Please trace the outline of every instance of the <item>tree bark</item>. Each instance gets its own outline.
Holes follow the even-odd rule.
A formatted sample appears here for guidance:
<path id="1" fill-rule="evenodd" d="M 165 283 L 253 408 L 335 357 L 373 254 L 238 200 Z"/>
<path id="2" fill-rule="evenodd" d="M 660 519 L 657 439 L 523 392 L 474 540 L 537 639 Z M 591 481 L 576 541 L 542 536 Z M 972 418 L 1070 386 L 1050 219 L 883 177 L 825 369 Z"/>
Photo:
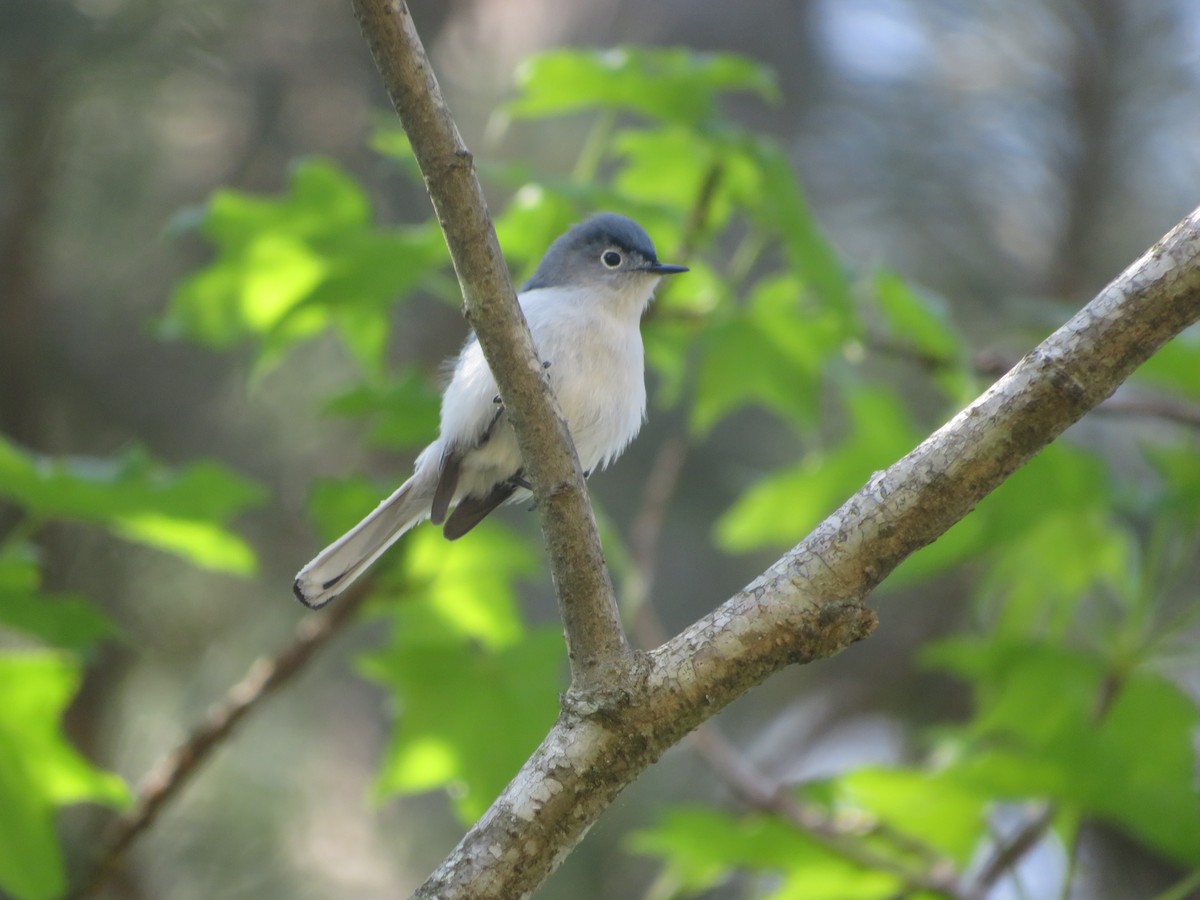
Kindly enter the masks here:
<path id="1" fill-rule="evenodd" d="M 463 294 L 467 319 L 474 330 L 515 429 L 545 536 L 566 636 L 574 691 L 594 691 L 629 675 L 632 660 L 576 451 L 516 298 L 473 165 L 473 160 L 450 114 L 405 3 L 395 0 L 353 0 L 355 12 L 389 95 L 408 136 L 447 241 Z"/>

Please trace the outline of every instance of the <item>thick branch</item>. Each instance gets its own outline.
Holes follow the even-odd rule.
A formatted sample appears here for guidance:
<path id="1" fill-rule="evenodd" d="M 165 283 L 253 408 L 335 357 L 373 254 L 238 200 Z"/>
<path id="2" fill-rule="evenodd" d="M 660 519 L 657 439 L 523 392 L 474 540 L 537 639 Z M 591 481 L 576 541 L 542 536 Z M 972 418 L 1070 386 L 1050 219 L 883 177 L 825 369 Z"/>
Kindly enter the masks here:
<path id="1" fill-rule="evenodd" d="M 551 732 L 496 802 L 419 891 L 421 898 L 513 898 L 531 892 L 546 878 L 620 790 L 687 732 L 780 667 L 828 656 L 870 632 L 875 616 L 858 603 L 907 556 L 936 539 L 1029 459 L 1112 392 L 1140 364 L 1200 316 L 1200 212 L 1195 212 L 971 405 L 899 462 L 875 477 L 803 541 L 739 594 L 646 657 L 640 679 L 621 700 L 599 708 L 566 708 Z"/>
<path id="2" fill-rule="evenodd" d="M 352 0 L 355 12 L 389 95 L 408 135 L 447 242 L 464 297 L 467 318 L 475 332 L 512 421 L 537 503 L 550 557 L 570 654 L 574 690 L 598 689 L 627 674 L 629 651 L 577 455 L 514 294 L 471 157 L 451 117 L 405 3 L 400 0 Z"/>

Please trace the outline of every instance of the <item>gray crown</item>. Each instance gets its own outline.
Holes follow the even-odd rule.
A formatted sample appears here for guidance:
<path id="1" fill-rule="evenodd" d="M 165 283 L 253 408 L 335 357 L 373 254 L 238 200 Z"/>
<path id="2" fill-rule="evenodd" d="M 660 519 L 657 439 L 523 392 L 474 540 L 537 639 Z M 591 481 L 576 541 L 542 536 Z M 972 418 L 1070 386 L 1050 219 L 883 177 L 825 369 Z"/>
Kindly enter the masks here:
<path id="1" fill-rule="evenodd" d="M 663 275 L 685 270 L 681 267 L 659 265 L 653 243 L 644 229 L 630 218 L 609 211 L 595 215 L 569 229 L 550 246 L 534 274 L 522 287 L 522 291 L 552 287 L 585 284 L 620 274 Z M 633 264 L 620 273 L 607 270 L 601 260 L 602 253 L 611 247 L 619 251 Z"/>

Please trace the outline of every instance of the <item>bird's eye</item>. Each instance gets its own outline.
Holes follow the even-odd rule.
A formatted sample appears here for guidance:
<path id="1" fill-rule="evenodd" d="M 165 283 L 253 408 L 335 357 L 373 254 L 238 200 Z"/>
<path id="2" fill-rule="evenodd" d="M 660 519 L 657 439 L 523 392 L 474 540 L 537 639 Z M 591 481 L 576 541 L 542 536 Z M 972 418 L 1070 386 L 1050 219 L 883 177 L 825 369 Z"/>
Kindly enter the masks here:
<path id="1" fill-rule="evenodd" d="M 604 252 L 601 257 L 601 261 L 607 268 L 614 269 L 620 266 L 622 262 L 622 257 L 620 253 L 614 250 L 610 249 Z"/>

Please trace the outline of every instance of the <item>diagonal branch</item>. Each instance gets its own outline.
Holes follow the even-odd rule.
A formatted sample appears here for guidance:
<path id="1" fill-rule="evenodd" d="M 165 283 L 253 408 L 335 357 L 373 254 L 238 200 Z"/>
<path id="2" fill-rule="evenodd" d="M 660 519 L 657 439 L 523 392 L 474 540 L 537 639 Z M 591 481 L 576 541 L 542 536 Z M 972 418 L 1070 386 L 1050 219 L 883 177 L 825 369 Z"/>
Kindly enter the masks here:
<path id="1" fill-rule="evenodd" d="M 256 660 L 245 675 L 205 716 L 182 743 L 159 761 L 143 779 L 137 790 L 132 809 L 115 820 L 101 840 L 92 865 L 77 887 L 67 895 L 67 900 L 76 900 L 93 895 L 115 874 L 130 846 L 151 827 L 168 802 L 176 797 L 214 751 L 223 745 L 243 718 L 306 668 L 310 659 L 352 620 L 373 586 L 373 580 L 365 580 L 351 588 L 330 611 L 303 617 L 296 627 L 291 641 L 275 656 Z"/>
<path id="2" fill-rule="evenodd" d="M 1057 811 L 1053 805 L 1046 804 L 1027 819 L 1012 836 L 998 842 L 992 854 L 985 863 L 975 879 L 974 890 L 976 896 L 986 897 L 992 888 L 1007 874 L 1015 870 L 1021 861 L 1042 839 L 1053 823 Z"/>
<path id="3" fill-rule="evenodd" d="M 907 836 L 877 831 L 912 850 L 919 850 L 927 860 L 926 868 L 918 869 L 873 848 L 861 839 L 861 835 L 848 832 L 837 825 L 829 815 L 798 800 L 785 786 L 772 782 L 730 744 L 710 721 L 693 731 L 692 744 L 712 769 L 740 800 L 751 808 L 774 814 L 817 843 L 859 866 L 893 875 L 909 891 L 922 891 L 951 900 L 970 900 L 974 897 L 963 888 L 952 860 L 943 857 L 930 847 L 916 844 Z"/>
<path id="4" fill-rule="evenodd" d="M 476 334 L 510 416 L 533 489 L 548 548 L 566 634 L 574 690 L 596 690 L 626 677 L 630 656 L 578 458 L 515 296 L 473 165 L 473 158 L 462 140 L 443 97 L 404 0 L 353 0 L 354 10 L 389 95 L 411 143 L 440 223 L 462 288 L 467 318 Z"/>
<path id="5" fill-rule="evenodd" d="M 1139 365 L 1200 316 L 1200 214 L 1197 210 L 973 403 L 895 465 L 877 475 L 805 539 L 737 595 L 646 656 L 639 681 L 605 707 L 566 707 L 553 729 L 503 793 L 418 892 L 419 897 L 444 899 L 517 897 L 532 891 L 549 875 L 623 787 L 689 731 L 756 684 L 788 664 L 824 658 L 869 634 L 875 615 L 859 604 L 904 558 L 936 539 L 1029 459 L 1110 394 Z"/>

